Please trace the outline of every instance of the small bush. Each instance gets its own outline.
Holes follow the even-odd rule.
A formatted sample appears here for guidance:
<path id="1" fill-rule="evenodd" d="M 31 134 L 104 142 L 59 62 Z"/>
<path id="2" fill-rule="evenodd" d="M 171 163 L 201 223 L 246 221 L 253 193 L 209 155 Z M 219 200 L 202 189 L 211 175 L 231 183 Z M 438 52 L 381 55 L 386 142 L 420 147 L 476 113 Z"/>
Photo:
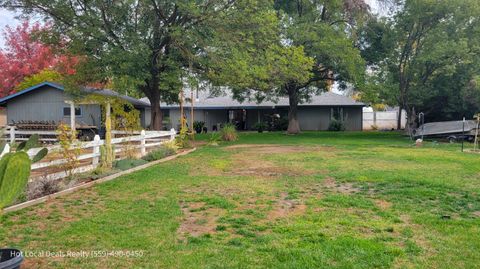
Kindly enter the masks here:
<path id="1" fill-rule="evenodd" d="M 167 150 L 169 154 L 167 155 L 171 155 L 176 154 L 179 148 L 176 142 L 177 141 L 171 140 L 173 141 L 168 141 L 163 143 L 161 146 Z"/>
<path id="2" fill-rule="evenodd" d="M 261 133 L 268 128 L 268 125 L 266 123 L 262 122 L 259 122 L 255 123 L 252 127 L 252 128 L 260 133 Z"/>
<path id="3" fill-rule="evenodd" d="M 328 130 L 331 131 L 345 131 L 345 126 L 343 122 L 341 121 L 336 120 L 332 120 L 329 125 Z"/>
<path id="4" fill-rule="evenodd" d="M 174 155 L 177 151 L 178 147 L 173 140 L 173 143 L 168 142 L 163 144 L 156 150 L 149 152 L 145 157 L 144 155 L 143 160 L 150 162 L 164 158 L 168 156 Z"/>
<path id="5" fill-rule="evenodd" d="M 271 131 L 285 131 L 288 129 L 288 125 L 289 123 L 288 118 L 274 118 L 272 121 L 271 125 L 270 123 L 271 129 Z"/>
<path id="6" fill-rule="evenodd" d="M 229 123 L 224 125 L 220 132 L 221 133 L 221 137 L 223 141 L 236 141 L 238 138 L 238 134 L 235 125 Z"/>
<path id="7" fill-rule="evenodd" d="M 220 135 L 217 133 L 212 133 L 208 139 L 208 141 L 207 145 L 214 146 L 218 146 L 219 144 L 220 139 Z"/>
<path id="8" fill-rule="evenodd" d="M 38 198 L 55 193 L 61 190 L 60 189 L 60 188 L 57 181 L 45 179 L 39 179 L 41 180 L 34 181 L 29 184 L 27 188 L 26 194 L 27 200 L 37 199 Z"/>
<path id="9" fill-rule="evenodd" d="M 123 171 L 126 170 L 130 169 L 143 164 L 147 163 L 147 161 L 140 159 L 125 159 L 117 161 L 116 161 L 114 165 L 115 167 L 116 168 Z"/>
<path id="10" fill-rule="evenodd" d="M 188 128 L 186 128 L 185 126 L 181 128 L 179 133 L 175 140 L 176 142 L 177 147 L 182 148 L 188 148 L 191 146 L 189 134 L 188 136 Z"/>

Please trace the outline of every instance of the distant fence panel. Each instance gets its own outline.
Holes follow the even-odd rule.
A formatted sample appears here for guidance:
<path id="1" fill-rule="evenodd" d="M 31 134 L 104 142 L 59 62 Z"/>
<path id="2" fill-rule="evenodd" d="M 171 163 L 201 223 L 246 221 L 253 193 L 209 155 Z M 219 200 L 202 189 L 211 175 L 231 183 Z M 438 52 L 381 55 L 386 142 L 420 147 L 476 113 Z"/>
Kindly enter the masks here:
<path id="1" fill-rule="evenodd" d="M 17 141 L 24 141 L 28 140 L 30 136 L 34 134 L 38 134 L 39 136 L 39 140 L 42 142 L 50 143 L 58 141 L 56 131 L 46 130 L 18 130 L 17 127 L 13 126 L 5 126 L 3 135 L 2 139 L 5 140 L 10 143 Z"/>
<path id="2" fill-rule="evenodd" d="M 78 166 L 71 171 L 56 171 L 69 161 L 58 157 L 61 149 L 60 145 L 47 146 L 49 153 L 44 161 L 32 164 L 32 175 L 29 181 L 34 181 L 39 179 L 54 180 L 66 177 L 70 173 L 81 173 L 93 170 L 99 165 L 100 153 L 100 147 L 106 143 L 97 134 L 92 142 L 80 142 L 74 147 L 81 150 L 81 154 L 77 156 Z M 140 131 L 137 135 L 114 138 L 111 141 L 112 145 L 115 145 L 116 161 L 126 157 L 122 155 L 127 151 L 134 151 L 141 157 L 146 155 L 149 149 L 159 146 L 167 141 L 171 141 L 175 139 L 176 135 L 176 131 L 172 129 L 169 131 Z M 40 148 L 34 148 L 27 152 L 31 158 L 36 155 Z M 13 136 L 11 141 L 20 140 Z M 49 168 L 55 172 L 49 172 Z M 33 131 L 28 131 L 31 132 L 38 133 Z"/>
<path id="3" fill-rule="evenodd" d="M 386 129 L 397 129 L 398 111 L 374 111 L 372 112 L 363 112 L 363 130 L 370 130 L 377 129 L 381 130 Z M 405 128 L 406 120 L 406 115 L 405 111 L 402 111 L 401 126 L 402 129 Z"/>

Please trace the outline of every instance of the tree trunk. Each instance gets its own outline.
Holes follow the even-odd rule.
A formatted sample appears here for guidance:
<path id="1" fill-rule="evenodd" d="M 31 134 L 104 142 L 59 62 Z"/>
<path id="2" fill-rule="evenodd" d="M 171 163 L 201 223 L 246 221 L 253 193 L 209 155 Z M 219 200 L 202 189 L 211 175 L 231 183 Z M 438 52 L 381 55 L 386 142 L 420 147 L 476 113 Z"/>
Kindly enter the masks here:
<path id="1" fill-rule="evenodd" d="M 287 134 L 299 134 L 300 132 L 300 128 L 297 114 L 298 108 L 299 99 L 298 96 L 298 91 L 296 88 L 292 87 L 291 88 L 287 88 L 287 90 L 289 97 L 289 109 L 288 116 L 289 122 L 287 132 Z"/>
<path id="2" fill-rule="evenodd" d="M 415 131 L 416 125 L 416 121 L 415 123 L 416 117 L 416 115 L 414 107 L 410 108 L 408 108 L 406 109 L 407 113 L 407 120 L 405 128 L 405 132 L 409 135 L 412 136 L 414 129 Z"/>
<path id="3" fill-rule="evenodd" d="M 158 93 L 158 90 L 153 90 L 151 95 L 149 99 L 151 104 L 151 124 L 150 129 L 155 130 L 162 130 L 162 123 L 163 117 L 162 112 L 160 106 L 160 97 Z M 157 93 L 152 93 L 155 92 Z"/>
<path id="4" fill-rule="evenodd" d="M 401 124 L 402 122 L 402 117 L 403 119 L 402 115 L 403 107 L 401 104 L 399 107 L 399 111 L 397 119 L 397 130 L 401 130 L 402 126 Z"/>

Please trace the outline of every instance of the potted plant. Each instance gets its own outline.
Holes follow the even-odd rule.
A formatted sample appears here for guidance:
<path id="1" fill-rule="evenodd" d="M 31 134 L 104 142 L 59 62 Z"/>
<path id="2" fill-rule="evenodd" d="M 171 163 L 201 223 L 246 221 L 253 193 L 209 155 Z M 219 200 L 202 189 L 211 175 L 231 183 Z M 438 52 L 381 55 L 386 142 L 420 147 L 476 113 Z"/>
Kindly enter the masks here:
<path id="1" fill-rule="evenodd" d="M 266 123 L 262 122 L 257 122 L 257 123 L 253 125 L 253 129 L 258 131 L 258 133 L 264 133 L 262 132 L 268 128 L 268 127 Z"/>
<path id="2" fill-rule="evenodd" d="M 4 144 L 0 146 L 0 152 L 2 153 L 0 161 L 0 215 L 2 212 L 3 208 L 11 204 L 26 187 L 30 175 L 31 163 L 41 160 L 49 151 L 45 148 L 41 149 L 31 161 L 27 152 L 28 150 L 36 146 L 38 142 L 38 135 L 32 135 L 29 140 L 18 145 L 15 152 L 10 152 L 10 147 L 4 143 Z M 0 269 L 11 269 L 20 268 L 20 266 L 23 261 L 23 256 L 20 250 L 12 248 L 7 248 L 3 249 L 0 249 Z"/>
<path id="3" fill-rule="evenodd" d="M 205 125 L 205 122 L 201 121 L 194 121 L 193 126 L 196 133 L 198 134 L 202 133 L 203 129 Z"/>

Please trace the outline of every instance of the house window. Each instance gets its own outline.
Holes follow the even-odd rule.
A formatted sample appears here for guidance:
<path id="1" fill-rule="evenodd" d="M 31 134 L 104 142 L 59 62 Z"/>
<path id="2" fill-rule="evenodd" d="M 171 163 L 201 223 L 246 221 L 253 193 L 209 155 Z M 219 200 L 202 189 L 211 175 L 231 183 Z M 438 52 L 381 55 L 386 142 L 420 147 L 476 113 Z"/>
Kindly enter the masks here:
<path id="1" fill-rule="evenodd" d="M 66 117 L 70 117 L 71 110 L 70 107 L 64 107 L 63 110 L 63 116 Z M 75 116 L 82 116 L 83 112 L 81 107 L 75 107 Z"/>
<path id="2" fill-rule="evenodd" d="M 334 107 L 336 108 L 331 108 L 331 120 L 342 121 L 344 121 L 344 117 L 343 108 L 339 107 Z"/>

